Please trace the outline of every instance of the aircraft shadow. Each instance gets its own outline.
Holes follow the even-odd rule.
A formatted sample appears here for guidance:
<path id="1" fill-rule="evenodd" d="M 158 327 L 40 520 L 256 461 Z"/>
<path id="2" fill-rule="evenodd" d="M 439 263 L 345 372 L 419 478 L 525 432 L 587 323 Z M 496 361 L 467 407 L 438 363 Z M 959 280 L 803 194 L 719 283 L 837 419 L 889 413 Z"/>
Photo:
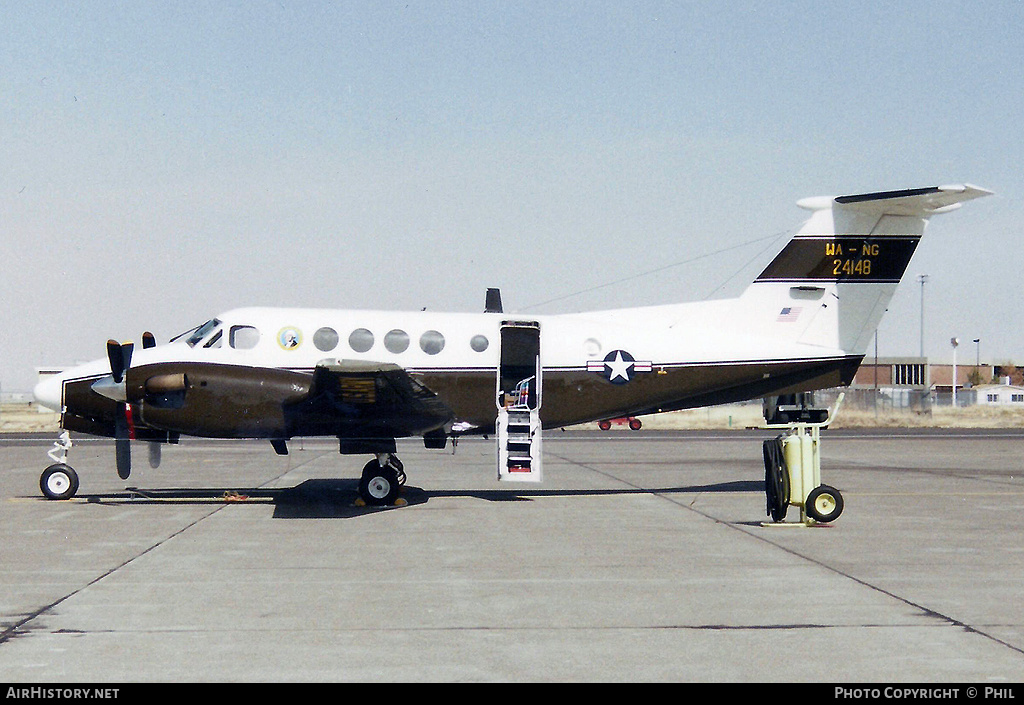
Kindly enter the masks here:
<path id="1" fill-rule="evenodd" d="M 387 507 L 364 506 L 359 500 L 358 483 L 355 479 L 312 479 L 290 488 L 185 488 L 153 489 L 132 487 L 120 492 L 79 495 L 79 499 L 91 503 L 123 504 L 161 504 L 172 503 L 206 505 L 217 503 L 232 504 L 260 503 L 274 505 L 273 518 L 287 519 L 353 518 L 428 503 L 432 498 L 451 497 L 474 498 L 494 502 L 527 501 L 542 497 L 605 496 L 619 496 L 639 494 L 684 494 L 764 492 L 763 480 L 734 481 L 704 485 L 662 488 L 632 488 L 581 490 L 571 489 L 542 489 L 428 490 L 408 485 L 403 490 L 400 504 Z"/>

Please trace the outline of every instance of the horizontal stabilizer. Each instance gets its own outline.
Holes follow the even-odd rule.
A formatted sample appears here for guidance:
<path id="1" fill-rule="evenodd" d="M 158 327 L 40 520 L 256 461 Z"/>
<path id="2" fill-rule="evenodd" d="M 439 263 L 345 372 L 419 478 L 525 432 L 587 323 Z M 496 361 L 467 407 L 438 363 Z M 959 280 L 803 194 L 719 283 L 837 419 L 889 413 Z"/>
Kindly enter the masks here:
<path id="1" fill-rule="evenodd" d="M 992 192 L 969 184 L 960 184 L 842 196 L 809 198 L 797 202 L 800 207 L 813 211 L 839 207 L 887 215 L 926 216 L 954 209 L 966 201 L 993 194 Z"/>

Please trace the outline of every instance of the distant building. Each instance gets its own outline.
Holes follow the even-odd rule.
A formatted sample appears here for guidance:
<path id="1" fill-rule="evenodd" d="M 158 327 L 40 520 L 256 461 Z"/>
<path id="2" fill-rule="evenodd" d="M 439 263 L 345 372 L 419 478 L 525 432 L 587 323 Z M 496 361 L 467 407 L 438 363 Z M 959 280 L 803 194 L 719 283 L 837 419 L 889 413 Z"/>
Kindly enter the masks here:
<path id="1" fill-rule="evenodd" d="M 948 406 L 952 404 L 953 380 L 953 364 L 932 364 L 924 357 L 897 357 L 879 358 L 865 357 L 849 389 L 853 403 L 862 406 L 878 406 L 926 411 L 932 405 Z M 962 406 L 980 403 L 1024 403 L 1024 388 L 1004 384 L 998 385 L 989 384 L 1001 370 L 990 364 L 977 365 L 970 363 L 956 365 L 957 406 Z"/>
<path id="2" fill-rule="evenodd" d="M 915 357 L 865 358 L 855 376 L 851 386 L 859 388 L 888 388 L 929 389 L 932 383 L 931 369 L 926 358 Z"/>
<path id="3" fill-rule="evenodd" d="M 980 405 L 1019 405 L 1024 409 L 1024 387 L 1010 384 L 987 384 L 974 387 L 974 391 L 976 395 L 976 403 Z"/>

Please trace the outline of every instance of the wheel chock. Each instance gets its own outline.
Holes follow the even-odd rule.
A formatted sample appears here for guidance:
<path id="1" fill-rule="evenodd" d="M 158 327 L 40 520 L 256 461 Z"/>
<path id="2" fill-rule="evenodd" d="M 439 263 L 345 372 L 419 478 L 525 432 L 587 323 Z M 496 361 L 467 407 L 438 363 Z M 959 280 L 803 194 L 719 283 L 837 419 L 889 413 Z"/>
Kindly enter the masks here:
<path id="1" fill-rule="evenodd" d="M 406 506 L 408 505 L 408 501 L 402 498 L 397 498 L 393 504 L 387 506 L 397 507 Z M 362 497 L 358 497 L 354 502 L 354 506 L 359 507 L 365 507 L 369 505 L 364 501 Z"/>

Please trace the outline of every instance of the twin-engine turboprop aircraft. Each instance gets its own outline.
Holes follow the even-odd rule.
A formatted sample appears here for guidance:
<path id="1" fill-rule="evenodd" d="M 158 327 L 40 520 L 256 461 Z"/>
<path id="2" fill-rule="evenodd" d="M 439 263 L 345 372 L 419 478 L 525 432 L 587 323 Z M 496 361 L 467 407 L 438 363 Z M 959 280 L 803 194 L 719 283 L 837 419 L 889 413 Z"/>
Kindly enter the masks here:
<path id="1" fill-rule="evenodd" d="M 422 435 L 426 447 L 439 449 L 461 434 L 495 434 L 499 480 L 541 481 L 541 430 L 592 421 L 713 405 L 848 385 L 925 229 L 928 218 L 990 193 L 969 184 L 800 200 L 812 216 L 739 298 L 564 315 L 524 316 L 505 314 L 493 289 L 482 314 L 259 308 L 230 310 L 161 346 L 147 333 L 140 349 L 110 341 L 106 358 L 71 369 L 41 383 L 33 390 L 38 403 L 60 411 L 63 430 L 117 438 L 116 465 L 122 479 L 131 471 L 130 441 L 150 441 L 152 463 L 158 459 L 160 444 L 177 442 L 180 436 L 267 439 L 281 455 L 292 437 L 337 436 L 342 454 L 373 454 L 360 479 L 360 495 L 369 504 L 393 504 L 406 477 L 396 454 L 396 439 Z M 67 432 L 50 456 L 60 461 L 42 473 L 41 492 L 51 499 L 70 499 L 78 489 L 77 473 L 65 462 L 69 442 Z"/>

